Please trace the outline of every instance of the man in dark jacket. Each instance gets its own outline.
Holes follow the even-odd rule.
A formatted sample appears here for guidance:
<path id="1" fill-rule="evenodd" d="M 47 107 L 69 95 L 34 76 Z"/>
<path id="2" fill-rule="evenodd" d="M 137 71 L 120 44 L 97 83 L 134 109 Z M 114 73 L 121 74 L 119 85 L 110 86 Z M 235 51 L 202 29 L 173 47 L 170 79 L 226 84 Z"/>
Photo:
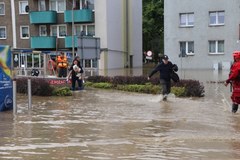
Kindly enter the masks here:
<path id="1" fill-rule="evenodd" d="M 148 78 L 149 81 L 150 79 L 156 72 L 160 72 L 160 83 L 162 86 L 162 88 L 163 100 L 167 100 L 167 95 L 170 93 L 171 89 L 171 73 L 172 73 L 174 68 L 177 68 L 177 66 L 170 61 L 169 60 L 168 56 L 166 55 L 164 55 L 162 59 L 162 63 L 161 61 L 152 71 L 149 75 Z"/>

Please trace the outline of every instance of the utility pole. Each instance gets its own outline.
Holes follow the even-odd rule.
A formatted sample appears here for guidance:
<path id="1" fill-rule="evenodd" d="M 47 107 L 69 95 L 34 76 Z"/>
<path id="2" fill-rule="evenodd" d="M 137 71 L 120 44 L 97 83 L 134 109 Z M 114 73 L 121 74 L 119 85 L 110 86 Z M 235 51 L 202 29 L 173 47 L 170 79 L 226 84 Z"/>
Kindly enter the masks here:
<path id="1" fill-rule="evenodd" d="M 74 52 L 75 54 L 75 47 L 74 34 L 74 0 L 72 0 L 72 55 L 73 59 L 75 56 Z"/>

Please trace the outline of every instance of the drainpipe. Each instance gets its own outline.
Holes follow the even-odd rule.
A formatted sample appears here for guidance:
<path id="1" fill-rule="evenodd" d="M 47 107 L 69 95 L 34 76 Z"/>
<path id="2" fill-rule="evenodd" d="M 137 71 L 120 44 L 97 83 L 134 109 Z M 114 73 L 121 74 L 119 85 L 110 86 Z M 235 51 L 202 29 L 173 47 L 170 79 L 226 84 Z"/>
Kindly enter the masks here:
<path id="1" fill-rule="evenodd" d="M 125 5 L 126 9 L 126 66 L 124 67 L 128 68 L 130 64 L 129 63 L 129 45 L 128 47 L 129 43 L 129 0 L 126 0 L 126 7 Z"/>
<path id="2" fill-rule="evenodd" d="M 16 43 L 16 22 L 15 7 L 14 0 L 11 0 L 11 10 L 12 24 L 12 30 L 13 38 L 12 36 L 13 40 L 13 45 L 12 43 L 13 46 L 11 47 L 16 48 L 17 48 Z"/>

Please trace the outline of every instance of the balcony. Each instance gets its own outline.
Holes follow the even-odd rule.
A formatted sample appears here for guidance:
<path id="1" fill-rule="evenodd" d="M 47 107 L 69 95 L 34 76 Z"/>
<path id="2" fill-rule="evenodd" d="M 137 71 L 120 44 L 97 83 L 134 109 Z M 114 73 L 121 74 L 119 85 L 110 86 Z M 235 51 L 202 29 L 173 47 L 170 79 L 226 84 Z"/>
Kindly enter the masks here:
<path id="1" fill-rule="evenodd" d="M 57 12 L 55 11 L 32 11 L 28 14 L 31 14 L 29 15 L 30 19 L 30 23 L 33 24 L 53 24 L 57 23 Z"/>
<path id="2" fill-rule="evenodd" d="M 73 10 L 74 14 L 73 12 L 74 16 L 74 23 L 89 23 L 93 22 L 93 14 L 92 10 L 88 9 L 83 9 L 81 10 Z M 72 10 L 66 10 L 64 13 L 64 22 L 67 23 L 71 23 L 72 21 Z"/>
<path id="3" fill-rule="evenodd" d="M 31 37 L 31 48 L 46 49 L 52 49 L 56 48 L 56 37 L 54 36 L 33 36 L 35 37 Z"/>
<path id="4" fill-rule="evenodd" d="M 65 39 L 65 48 L 72 48 L 72 36 L 66 36 Z M 78 41 L 77 36 L 74 36 L 74 46 L 76 49 L 78 42 L 77 44 Z"/>

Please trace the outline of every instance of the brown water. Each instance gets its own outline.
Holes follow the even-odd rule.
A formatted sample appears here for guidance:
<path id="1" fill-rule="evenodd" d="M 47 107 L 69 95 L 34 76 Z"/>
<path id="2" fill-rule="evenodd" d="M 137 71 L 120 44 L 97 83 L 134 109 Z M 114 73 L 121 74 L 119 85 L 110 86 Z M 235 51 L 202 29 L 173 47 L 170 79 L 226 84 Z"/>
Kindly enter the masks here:
<path id="1" fill-rule="evenodd" d="M 18 95 L 18 114 L 13 117 L 12 112 L 6 112 L 0 113 L 0 159 L 21 160 L 63 160 L 151 160 L 202 159 L 240 159 L 240 122 L 239 113 L 233 115 L 231 112 L 230 90 L 221 83 L 207 83 L 207 81 L 223 81 L 227 76 L 228 72 L 200 71 L 185 71 L 178 74 L 185 79 L 198 79 L 204 83 L 206 94 L 205 98 L 177 98 L 170 94 L 167 102 L 160 101 L 161 95 L 154 95 L 131 93 L 109 90 L 87 89 L 79 92 L 75 92 L 73 96 L 69 97 L 33 97 L 33 109 L 28 112 L 27 101 L 27 96 L 23 95 Z"/>

